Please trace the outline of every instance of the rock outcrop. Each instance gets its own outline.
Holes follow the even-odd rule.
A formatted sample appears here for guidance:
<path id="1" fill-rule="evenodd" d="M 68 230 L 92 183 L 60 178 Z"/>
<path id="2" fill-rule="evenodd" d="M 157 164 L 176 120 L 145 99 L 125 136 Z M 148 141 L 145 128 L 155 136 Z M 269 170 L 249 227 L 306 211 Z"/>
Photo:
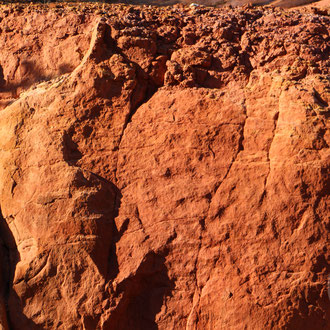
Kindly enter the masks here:
<path id="1" fill-rule="evenodd" d="M 330 303 L 327 291 L 329 271 L 329 185 L 330 19 L 326 11 L 237 8 L 231 9 L 193 8 L 181 6 L 156 8 L 115 5 L 56 5 L 49 6 L 16 5 L 0 7 L 0 97 L 0 230 L 0 325 L 6 329 L 327 329 L 330 323 Z"/>

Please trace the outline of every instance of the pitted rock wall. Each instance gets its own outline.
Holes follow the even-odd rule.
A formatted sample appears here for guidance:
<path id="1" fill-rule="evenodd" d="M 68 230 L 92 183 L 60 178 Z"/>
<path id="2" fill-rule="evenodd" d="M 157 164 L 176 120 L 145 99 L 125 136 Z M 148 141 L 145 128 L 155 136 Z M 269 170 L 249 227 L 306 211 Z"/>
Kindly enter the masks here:
<path id="1" fill-rule="evenodd" d="M 329 225 L 329 63 L 329 16 L 311 11 L 287 11 L 270 8 L 218 9 L 180 6 L 164 8 L 124 6 L 89 5 L 70 8 L 59 5 L 52 8 L 41 6 L 2 7 L 0 13 L 1 27 L 0 42 L 5 50 L 1 53 L 0 170 L 0 193 L 1 223 L 0 260 L 4 276 L 0 277 L 0 316 L 4 328 L 23 329 L 271 329 L 327 329 L 330 321 L 330 302 L 327 294 Z M 27 58 L 36 70 L 23 70 Z"/>

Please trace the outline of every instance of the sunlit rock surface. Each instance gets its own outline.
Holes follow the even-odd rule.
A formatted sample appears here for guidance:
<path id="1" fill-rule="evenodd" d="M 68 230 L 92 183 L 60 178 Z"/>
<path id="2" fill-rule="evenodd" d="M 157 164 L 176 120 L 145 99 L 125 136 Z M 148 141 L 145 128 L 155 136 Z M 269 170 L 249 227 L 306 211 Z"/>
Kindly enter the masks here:
<path id="1" fill-rule="evenodd" d="M 329 270 L 329 185 L 330 19 L 326 9 L 289 10 L 245 7 L 216 9 L 184 6 L 157 8 L 111 5 L 54 4 L 47 6 L 16 5 L 0 7 L 0 266 L 0 323 L 3 329 L 307 329 L 328 329 L 330 322 L 330 305 L 327 289 Z"/>

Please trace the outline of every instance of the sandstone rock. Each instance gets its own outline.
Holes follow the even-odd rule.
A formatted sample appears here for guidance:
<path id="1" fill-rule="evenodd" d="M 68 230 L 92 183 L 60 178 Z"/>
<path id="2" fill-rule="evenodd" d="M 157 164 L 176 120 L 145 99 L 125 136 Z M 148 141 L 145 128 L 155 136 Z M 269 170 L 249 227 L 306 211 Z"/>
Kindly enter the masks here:
<path id="1" fill-rule="evenodd" d="M 287 11 L 271 8 L 219 9 L 177 6 L 162 8 L 90 4 L 52 7 L 36 6 L 2 7 L 0 11 L 2 22 L 0 66 L 3 70 L 0 81 L 2 109 L 0 113 L 0 266 L 0 324 L 5 329 L 54 329 L 327 329 L 330 321 L 330 302 L 327 293 L 329 266 L 329 123 L 329 16 L 303 11 Z M 29 55 L 38 66 L 38 74 L 22 64 Z M 71 67 L 60 69 L 69 59 Z"/>

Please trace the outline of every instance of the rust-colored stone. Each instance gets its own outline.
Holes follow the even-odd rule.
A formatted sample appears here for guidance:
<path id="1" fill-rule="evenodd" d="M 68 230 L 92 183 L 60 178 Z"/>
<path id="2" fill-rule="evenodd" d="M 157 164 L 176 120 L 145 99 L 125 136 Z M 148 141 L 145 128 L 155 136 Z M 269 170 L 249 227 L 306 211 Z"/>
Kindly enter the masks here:
<path id="1" fill-rule="evenodd" d="M 330 20 L 326 11 L 308 9 L 287 11 L 273 8 L 227 8 L 219 9 L 191 6 L 157 7 L 93 4 L 50 5 L 19 5 L 0 7 L 1 34 L 0 75 L 0 291 L 0 328 L 35 329 L 327 329 L 330 323 L 330 303 L 327 290 L 329 271 L 329 124 L 329 44 Z"/>

